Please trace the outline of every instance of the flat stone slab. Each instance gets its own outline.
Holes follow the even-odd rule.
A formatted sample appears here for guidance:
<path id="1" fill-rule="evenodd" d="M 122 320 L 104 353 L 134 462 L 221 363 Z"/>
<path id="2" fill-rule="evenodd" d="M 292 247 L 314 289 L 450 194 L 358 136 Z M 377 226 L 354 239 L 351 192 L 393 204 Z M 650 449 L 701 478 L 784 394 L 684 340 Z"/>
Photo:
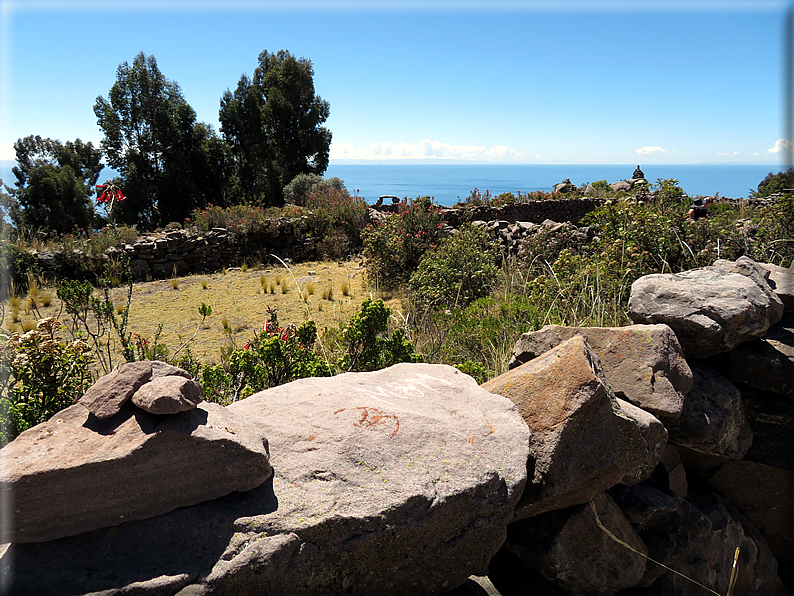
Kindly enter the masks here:
<path id="1" fill-rule="evenodd" d="M 12 545 L 10 554 L 15 562 L 12 591 L 41 594 L 54 587 L 59 593 L 146 594 L 193 596 L 201 594 L 438 594 L 462 585 L 471 574 L 482 574 L 506 537 L 506 529 L 526 481 L 530 432 L 511 400 L 486 392 L 470 377 L 447 365 L 401 364 L 381 371 L 299 380 L 252 396 L 225 408 L 236 417 L 255 425 L 269 440 L 274 476 L 260 487 L 142 521 L 46 543 Z"/>
<path id="2" fill-rule="evenodd" d="M 157 416 L 139 409 L 130 402 L 114 417 L 99 420 L 79 403 L 63 410 L 51 419 L 24 432 L 1 450 L 0 491 L 13 499 L 13 519 L 7 540 L 11 542 L 41 542 L 160 515 L 180 507 L 218 498 L 234 491 L 246 491 L 261 485 L 272 473 L 261 435 L 253 432 L 249 423 L 217 404 L 203 403 L 191 410 L 170 416 Z"/>

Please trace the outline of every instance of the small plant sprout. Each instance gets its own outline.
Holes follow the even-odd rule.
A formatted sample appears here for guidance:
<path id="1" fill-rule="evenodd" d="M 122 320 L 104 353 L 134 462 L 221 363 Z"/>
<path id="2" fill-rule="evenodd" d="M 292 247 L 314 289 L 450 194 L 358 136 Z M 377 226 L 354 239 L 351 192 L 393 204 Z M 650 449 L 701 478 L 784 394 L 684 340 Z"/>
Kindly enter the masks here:
<path id="1" fill-rule="evenodd" d="M 222 327 L 225 333 L 229 334 L 233 333 L 229 323 L 228 319 L 225 317 L 221 320 Z"/>
<path id="2" fill-rule="evenodd" d="M 247 272 L 249 268 L 248 264 L 244 262 L 241 266 L 241 271 L 242 273 L 246 273 Z"/>
<path id="3" fill-rule="evenodd" d="M 346 297 L 350 295 L 350 286 L 348 281 L 344 281 L 341 286 L 341 290 L 343 295 L 346 296 Z"/>
<path id="4" fill-rule="evenodd" d="M 178 290 L 179 286 L 179 281 L 177 278 L 173 278 L 171 281 L 172 288 L 175 290 Z"/>
<path id="5" fill-rule="evenodd" d="M 201 282 L 201 286 L 203 290 L 206 290 L 208 288 L 208 284 L 207 280 L 202 280 Z"/>
<path id="6" fill-rule="evenodd" d="M 260 286 L 262 289 L 263 293 L 267 293 L 269 288 L 269 283 L 265 275 L 264 274 L 260 274 L 259 280 Z"/>
<path id="7" fill-rule="evenodd" d="M 311 282 L 308 282 L 306 286 L 306 291 L 308 295 L 313 295 L 315 292 L 315 284 Z"/>

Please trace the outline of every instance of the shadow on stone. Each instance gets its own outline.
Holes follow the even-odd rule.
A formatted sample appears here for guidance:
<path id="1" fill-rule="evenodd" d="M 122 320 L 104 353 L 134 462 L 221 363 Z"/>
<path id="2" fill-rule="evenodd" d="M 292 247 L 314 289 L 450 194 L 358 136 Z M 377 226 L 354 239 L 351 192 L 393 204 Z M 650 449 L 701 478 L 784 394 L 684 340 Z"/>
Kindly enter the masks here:
<path id="1" fill-rule="evenodd" d="M 171 593 L 209 573 L 227 548 L 235 532 L 235 520 L 243 517 L 267 514 L 278 510 L 278 501 L 273 489 L 273 476 L 265 484 L 244 493 L 236 492 L 219 499 L 180 509 L 146 520 L 130 522 L 111 528 L 105 528 L 70 537 L 39 543 L 13 544 L 3 558 L 4 562 L 12 562 L 11 567 L 4 565 L 0 582 L 7 590 L 6 594 L 43 596 L 56 593 L 60 596 L 118 589 L 135 582 L 157 582 L 163 593 Z"/>

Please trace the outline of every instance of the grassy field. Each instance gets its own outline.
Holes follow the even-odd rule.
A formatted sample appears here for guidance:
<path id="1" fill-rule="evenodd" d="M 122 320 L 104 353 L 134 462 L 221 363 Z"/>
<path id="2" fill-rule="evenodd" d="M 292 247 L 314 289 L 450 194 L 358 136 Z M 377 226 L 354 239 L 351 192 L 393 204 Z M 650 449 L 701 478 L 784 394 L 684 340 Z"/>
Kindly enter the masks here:
<path id="1" fill-rule="evenodd" d="M 268 317 L 268 307 L 276 310 L 280 324 L 299 323 L 310 318 L 314 320 L 321 335 L 325 328 L 333 328 L 348 320 L 366 298 L 380 297 L 365 283 L 363 264 L 358 261 L 341 262 L 306 262 L 283 267 L 264 266 L 243 271 L 238 268 L 212 274 L 191 276 L 135 284 L 130 308 L 129 331 L 152 340 L 160 323 L 164 325 L 160 339 L 172 352 L 185 340 L 194 335 L 201 320 L 198 308 L 203 302 L 212 308 L 212 315 L 206 319 L 189 347 L 196 358 L 205 363 L 219 362 L 221 348 L 232 343 L 239 348 L 261 330 Z M 14 322 L 9 302 L 4 303 L 5 313 L 3 327 L 16 332 L 32 327 L 39 317 L 55 316 L 66 325 L 69 319 L 56 295 L 56 288 L 39 288 L 38 312 L 29 308 L 29 296 L 19 297 L 19 320 Z M 125 304 L 127 287 L 112 289 L 111 296 L 115 305 L 120 309 Z M 399 321 L 400 299 L 384 297 L 385 301 Z M 50 295 L 50 306 L 43 306 L 41 296 Z"/>

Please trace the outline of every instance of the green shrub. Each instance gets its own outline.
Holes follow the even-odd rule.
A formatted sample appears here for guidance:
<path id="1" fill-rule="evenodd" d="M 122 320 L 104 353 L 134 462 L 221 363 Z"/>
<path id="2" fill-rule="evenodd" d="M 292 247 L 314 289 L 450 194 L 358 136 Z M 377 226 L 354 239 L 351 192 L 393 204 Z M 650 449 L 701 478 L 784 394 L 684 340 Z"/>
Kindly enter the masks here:
<path id="1" fill-rule="evenodd" d="M 289 183 L 285 186 L 283 191 L 285 202 L 300 206 L 305 205 L 307 197 L 314 192 L 320 192 L 328 190 L 334 190 L 347 193 L 347 190 L 344 185 L 344 181 L 336 177 L 325 179 L 318 174 L 306 173 L 304 174 L 299 174 Z"/>
<path id="2" fill-rule="evenodd" d="M 374 301 L 367 299 L 362 303 L 358 312 L 351 317 L 347 323 L 341 326 L 339 338 L 345 354 L 339 362 L 339 367 L 344 371 L 369 371 L 381 369 L 402 362 L 420 362 L 423 358 L 414 352 L 413 344 L 407 339 L 402 329 L 397 329 L 388 335 L 390 311 L 380 299 Z"/>
<path id="3" fill-rule="evenodd" d="M 15 334 L 5 338 L 0 345 L 0 446 L 5 445 L 23 431 L 50 418 L 59 411 L 71 405 L 84 394 L 93 381 L 89 368 L 91 360 L 91 349 L 82 341 L 65 342 L 55 334 L 62 325 L 54 318 L 40 320 L 34 330 L 29 331 L 23 335 Z"/>
<path id="4" fill-rule="evenodd" d="M 417 269 L 410 277 L 409 286 L 412 293 L 412 299 L 418 308 L 459 306 L 464 307 L 476 299 L 486 296 L 495 280 L 498 270 L 495 264 L 497 245 L 483 228 L 468 225 L 461 228 L 453 235 L 443 240 L 439 246 L 426 252 L 422 258 Z"/>
<path id="5" fill-rule="evenodd" d="M 790 168 L 783 172 L 775 173 L 770 172 L 759 184 L 756 191 L 750 193 L 751 198 L 761 198 L 790 189 L 794 189 L 794 168 Z"/>
<path id="6" fill-rule="evenodd" d="M 203 383 L 206 400 L 227 404 L 247 397 L 259 391 L 305 377 L 329 376 L 334 373 L 328 362 L 315 353 L 314 346 L 317 336 L 315 323 L 309 320 L 298 326 L 291 325 L 284 327 L 279 326 L 275 310 L 271 310 L 263 331 L 257 335 L 241 349 L 231 350 L 224 365 L 202 365 L 193 359 L 189 353 L 178 361 L 178 365 L 187 370 Z"/>
<path id="7" fill-rule="evenodd" d="M 416 269 L 426 251 L 435 247 L 446 235 L 443 226 L 443 219 L 440 208 L 432 204 L 430 197 L 420 197 L 409 203 L 404 201 L 399 204 L 398 214 L 387 216 L 381 223 L 368 225 L 361 234 L 364 246 L 364 254 L 367 259 L 367 273 L 369 280 L 377 286 L 386 289 L 395 289 L 405 284 Z"/>
<path id="8" fill-rule="evenodd" d="M 427 343 L 435 343 L 433 361 L 452 365 L 469 374 L 481 383 L 506 371 L 513 345 L 524 332 L 540 328 L 538 308 L 529 298 L 509 293 L 501 296 L 488 296 L 472 302 L 467 308 L 435 312 L 432 327 L 424 327 L 422 348 L 424 353 Z"/>
<path id="9" fill-rule="evenodd" d="M 368 217 L 368 205 L 362 197 L 353 197 L 345 190 L 340 190 L 332 188 L 322 188 L 310 193 L 305 200 L 306 207 L 311 213 L 309 217 L 308 227 L 317 239 L 322 239 L 343 233 L 346 237 L 350 245 L 359 246 L 361 241 L 361 233 L 367 223 Z M 342 242 L 338 238 L 335 242 Z"/>
<path id="10" fill-rule="evenodd" d="M 0 240 L 0 267 L 6 271 L 6 276 L 2 277 L 3 285 L 0 289 L 0 298 L 4 299 L 9 296 L 11 282 L 17 292 L 27 292 L 28 275 L 33 274 L 36 278 L 41 274 L 40 269 L 38 265 L 38 261 L 32 253 L 4 240 Z"/>

